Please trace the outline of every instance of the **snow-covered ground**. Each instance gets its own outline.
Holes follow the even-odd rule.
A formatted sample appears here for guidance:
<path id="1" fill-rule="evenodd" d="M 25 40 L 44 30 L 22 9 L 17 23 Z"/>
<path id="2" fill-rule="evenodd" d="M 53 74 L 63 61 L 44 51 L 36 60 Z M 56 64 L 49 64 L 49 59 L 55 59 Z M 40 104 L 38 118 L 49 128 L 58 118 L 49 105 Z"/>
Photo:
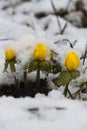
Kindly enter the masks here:
<path id="1" fill-rule="evenodd" d="M 12 80 L 8 74 L 2 72 L 4 65 L 4 50 L 7 45 L 12 44 L 14 47 L 14 42 L 17 41 L 23 37 L 32 35 L 33 36 L 37 38 L 35 39 L 47 39 L 50 45 L 49 46 L 56 52 L 60 55 L 61 59 L 61 64 L 65 63 L 64 62 L 64 58 L 66 53 L 71 50 L 70 45 L 62 42 L 60 42 L 60 45 L 54 45 L 54 42 L 64 39 L 68 39 L 73 44 L 75 40 L 77 41 L 75 45 L 73 50 L 77 52 L 80 57 L 84 54 L 86 43 L 87 45 L 87 29 L 79 28 L 75 27 L 69 23 L 68 24 L 66 29 L 63 35 L 56 35 L 59 31 L 57 20 L 55 16 L 51 14 L 53 11 L 50 1 L 51 0 L 33 0 L 29 2 L 24 2 L 20 5 L 20 0 L 10 0 L 12 5 L 10 8 L 9 4 L 9 0 L 1 0 L 0 3 L 0 39 L 9 39 L 4 41 L 0 41 L 0 84 L 6 83 L 8 82 L 12 83 Z M 39 94 L 36 95 L 34 99 L 29 97 L 16 99 L 12 97 L 0 97 L 0 130 L 45 130 L 58 130 L 56 129 L 63 130 L 87 130 L 86 116 L 87 112 L 87 101 L 85 101 L 66 99 L 63 95 L 61 89 L 59 90 L 54 90 L 50 92 L 48 96 L 46 96 Z M 84 70 L 87 65 L 87 59 L 84 66 L 83 67 L 81 62 L 79 69 L 80 70 L 82 75 L 78 79 L 77 81 L 81 80 L 86 81 L 87 81 L 87 70 L 84 75 L 83 72 Z M 54 0 L 55 5 L 58 9 L 62 8 L 66 8 L 68 0 Z M 41 12 L 45 12 L 50 14 L 41 19 L 36 18 L 35 15 Z M 67 22 L 63 19 L 59 17 L 60 23 L 62 28 L 65 24 Z M 18 43 L 18 48 L 24 47 L 19 41 Z M 17 6 L 13 6 L 15 2 L 19 2 Z M 51 75 L 48 80 L 50 85 L 53 85 L 50 82 Z M 69 85 L 74 86 L 73 82 Z M 74 8 L 72 3 L 71 8 L 72 9 Z M 7 7 L 4 11 L 3 7 L 4 8 Z"/>
<path id="2" fill-rule="evenodd" d="M 4 97 L 0 98 L 0 130 L 12 130 L 10 129 L 17 130 L 39 130 L 58 130 L 56 129 L 64 130 L 86 130 L 87 128 L 87 115 L 86 117 L 87 111 L 87 102 L 69 100 L 64 98 L 59 91 L 52 91 L 51 94 L 50 92 L 48 97 L 38 94 L 34 99 L 32 98 L 25 98 L 15 99 L 11 97 L 7 98 L 8 97 Z"/>

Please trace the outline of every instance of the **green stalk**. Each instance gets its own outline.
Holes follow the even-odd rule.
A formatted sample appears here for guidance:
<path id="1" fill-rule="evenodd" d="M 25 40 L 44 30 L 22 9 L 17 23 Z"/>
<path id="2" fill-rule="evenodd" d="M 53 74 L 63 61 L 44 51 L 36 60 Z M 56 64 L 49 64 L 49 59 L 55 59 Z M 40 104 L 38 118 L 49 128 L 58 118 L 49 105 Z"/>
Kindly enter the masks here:
<path id="1" fill-rule="evenodd" d="M 14 95 L 16 91 L 19 91 L 20 94 L 20 84 L 17 78 L 15 77 L 17 76 L 14 76 L 15 86 L 16 86 L 14 92 L 11 94 Z"/>
<path id="2" fill-rule="evenodd" d="M 19 89 L 19 82 L 17 78 L 16 77 L 15 75 L 14 78 L 15 84 L 17 89 Z"/>
<path id="3" fill-rule="evenodd" d="M 36 85 L 37 89 L 40 89 L 40 63 L 38 63 L 37 71 L 36 78 L 36 84 L 37 86 Z"/>
<path id="4" fill-rule="evenodd" d="M 64 95 L 66 98 L 68 90 L 68 85 L 66 85 L 64 91 Z"/>

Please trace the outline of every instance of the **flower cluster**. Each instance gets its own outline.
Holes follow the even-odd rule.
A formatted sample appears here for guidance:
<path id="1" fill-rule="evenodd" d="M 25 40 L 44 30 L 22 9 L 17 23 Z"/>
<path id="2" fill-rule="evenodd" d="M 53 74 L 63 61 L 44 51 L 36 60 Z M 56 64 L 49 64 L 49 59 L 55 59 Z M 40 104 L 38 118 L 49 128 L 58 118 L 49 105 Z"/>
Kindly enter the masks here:
<path id="1" fill-rule="evenodd" d="M 22 68 L 21 68 L 24 72 L 25 75 L 25 72 L 32 73 L 30 72 L 36 71 L 36 83 L 38 88 L 40 88 L 40 71 L 45 72 L 46 76 L 48 76 L 48 74 L 53 73 L 53 75 L 56 74 L 58 74 L 58 77 L 57 77 L 55 82 L 54 83 L 58 86 L 66 86 L 64 92 L 65 97 L 67 93 L 68 90 L 69 92 L 68 86 L 69 82 L 73 79 L 77 78 L 80 74 L 80 72 L 76 69 L 79 67 L 80 63 L 80 59 L 79 57 L 74 50 L 67 53 L 64 60 L 64 64 L 65 65 L 61 66 L 60 61 L 59 62 L 56 58 L 56 56 L 59 57 L 59 54 L 53 50 L 51 50 L 53 49 L 47 46 L 49 46 L 48 43 L 44 42 L 44 40 L 38 40 L 33 37 L 23 41 L 23 38 L 22 41 L 20 40 L 20 44 L 22 42 L 22 43 L 19 48 L 17 48 L 18 44 L 18 42 L 15 42 L 14 45 L 7 46 L 5 50 L 5 64 L 3 73 L 4 72 L 8 72 L 10 65 L 10 69 L 12 73 L 16 72 L 16 66 L 22 63 L 23 61 L 23 59 L 25 62 L 23 64 Z M 26 76 L 25 76 L 26 78 L 28 77 Z"/>

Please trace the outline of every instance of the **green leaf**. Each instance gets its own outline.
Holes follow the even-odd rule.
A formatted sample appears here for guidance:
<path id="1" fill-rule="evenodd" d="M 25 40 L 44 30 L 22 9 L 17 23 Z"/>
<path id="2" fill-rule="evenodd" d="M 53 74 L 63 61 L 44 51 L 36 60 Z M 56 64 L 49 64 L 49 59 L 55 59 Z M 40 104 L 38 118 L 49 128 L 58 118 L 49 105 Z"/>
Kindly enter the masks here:
<path id="1" fill-rule="evenodd" d="M 61 66 L 55 59 L 51 59 L 51 64 L 52 66 L 51 73 L 56 74 L 57 74 L 57 73 L 62 71 L 62 67 Z"/>
<path id="2" fill-rule="evenodd" d="M 78 70 L 74 70 L 70 72 L 71 74 L 71 78 L 74 79 L 76 79 L 79 75 L 80 77 L 80 72 Z"/>
<path id="3" fill-rule="evenodd" d="M 39 61 L 37 60 L 32 60 L 29 64 L 28 70 L 29 72 L 33 72 L 33 71 L 37 70 L 39 63 Z"/>
<path id="4" fill-rule="evenodd" d="M 15 67 L 15 63 L 16 62 L 12 61 L 10 63 L 10 69 L 13 74 L 16 70 Z"/>
<path id="5" fill-rule="evenodd" d="M 8 67 L 9 63 L 6 59 L 5 65 L 4 63 L 4 68 L 3 73 L 6 72 L 7 72 Z"/>
<path id="6" fill-rule="evenodd" d="M 43 71 L 50 72 L 51 70 L 51 66 L 50 62 L 46 61 L 48 60 L 44 60 L 40 62 L 40 70 Z"/>
<path id="7" fill-rule="evenodd" d="M 15 67 L 16 62 L 17 63 L 15 58 L 11 60 L 6 60 L 5 63 L 3 72 L 7 72 L 8 67 L 10 64 L 10 69 L 13 74 L 16 70 Z"/>
<path id="8" fill-rule="evenodd" d="M 52 72 L 53 74 L 57 74 L 57 73 L 62 71 L 62 68 L 59 63 L 57 63 L 53 65 L 52 68 Z"/>
<path id="9" fill-rule="evenodd" d="M 63 73 L 62 71 L 58 77 L 56 85 L 57 83 L 57 86 L 62 86 L 60 85 L 67 86 L 68 85 L 71 79 L 71 74 L 67 71 L 63 71 Z"/>

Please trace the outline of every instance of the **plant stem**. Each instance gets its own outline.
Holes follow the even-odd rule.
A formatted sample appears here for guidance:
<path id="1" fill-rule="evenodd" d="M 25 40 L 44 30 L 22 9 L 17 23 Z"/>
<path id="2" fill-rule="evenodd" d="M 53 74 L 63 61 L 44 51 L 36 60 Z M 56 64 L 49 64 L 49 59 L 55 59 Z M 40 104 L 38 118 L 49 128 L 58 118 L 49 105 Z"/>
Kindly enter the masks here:
<path id="1" fill-rule="evenodd" d="M 27 78 L 27 71 L 25 69 L 24 74 L 24 85 L 25 87 L 28 81 Z"/>
<path id="2" fill-rule="evenodd" d="M 16 88 L 19 89 L 19 83 L 17 78 L 15 77 L 17 76 L 14 76 L 15 84 L 16 84 Z"/>
<path id="3" fill-rule="evenodd" d="M 16 76 L 14 76 L 15 84 L 16 87 L 13 93 L 11 94 L 14 95 L 16 91 L 20 92 L 19 88 L 20 90 L 20 85 L 18 79 L 17 80 Z"/>
<path id="4" fill-rule="evenodd" d="M 40 89 L 40 63 L 38 63 L 38 65 L 36 77 L 36 84 L 37 86 L 36 85 L 37 89 Z"/>
<path id="5" fill-rule="evenodd" d="M 69 84 L 65 86 L 64 93 L 65 98 L 66 97 L 68 90 L 68 86 Z"/>

